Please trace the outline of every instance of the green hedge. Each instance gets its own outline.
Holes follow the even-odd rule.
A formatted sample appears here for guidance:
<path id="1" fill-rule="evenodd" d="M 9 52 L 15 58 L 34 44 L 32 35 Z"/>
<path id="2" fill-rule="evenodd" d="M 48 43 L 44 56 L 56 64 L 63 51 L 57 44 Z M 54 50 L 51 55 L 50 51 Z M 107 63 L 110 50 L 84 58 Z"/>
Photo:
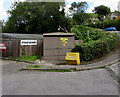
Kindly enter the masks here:
<path id="1" fill-rule="evenodd" d="M 84 43 L 79 44 L 75 45 L 75 46 L 72 50 L 72 52 L 79 52 L 81 55 L 81 61 L 89 61 L 95 58 L 101 57 L 102 56 L 114 49 L 115 45 L 116 46 L 118 42 L 118 37 L 117 33 L 107 33 L 104 35 L 104 39 L 103 36 L 101 39 Z"/>

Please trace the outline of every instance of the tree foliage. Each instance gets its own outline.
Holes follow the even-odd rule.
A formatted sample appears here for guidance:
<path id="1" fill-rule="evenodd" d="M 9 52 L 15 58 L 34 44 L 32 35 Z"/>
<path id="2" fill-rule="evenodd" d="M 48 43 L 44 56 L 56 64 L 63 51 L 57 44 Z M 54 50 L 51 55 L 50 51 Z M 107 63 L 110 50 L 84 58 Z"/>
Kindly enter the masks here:
<path id="1" fill-rule="evenodd" d="M 69 8 L 69 12 L 72 14 L 70 14 L 72 18 L 72 24 L 80 24 L 78 25 L 83 24 L 88 20 L 89 16 L 89 15 L 85 13 L 88 7 L 88 6 L 87 2 L 76 2 L 78 3 L 74 2 L 70 5 L 72 6 Z"/>
<path id="2" fill-rule="evenodd" d="M 90 17 L 90 15 L 86 13 L 76 13 L 73 17 L 74 22 L 75 20 L 75 24 L 79 25 L 83 24 L 81 25 L 86 25 L 86 24 Z"/>
<path id="3" fill-rule="evenodd" d="M 93 11 L 94 12 L 98 14 L 99 15 L 99 19 L 102 19 L 104 15 L 105 17 L 107 15 L 111 12 L 109 7 L 102 5 L 99 6 L 95 7 Z"/>
<path id="4" fill-rule="evenodd" d="M 4 32 L 21 33 L 39 33 L 41 34 L 47 32 L 51 32 L 58 31 L 58 27 L 60 26 L 69 30 L 70 29 L 70 25 L 69 21 L 66 16 L 65 18 L 64 7 L 64 2 L 20 2 L 18 3 L 14 2 L 11 8 L 12 9 L 7 12 L 11 15 L 6 23 L 6 24 Z"/>
<path id="5" fill-rule="evenodd" d="M 73 16 L 75 14 L 78 13 L 83 13 L 87 10 L 88 6 L 87 2 L 77 2 L 79 3 L 74 2 L 70 5 L 72 6 L 69 8 L 70 14 L 71 12 Z"/>

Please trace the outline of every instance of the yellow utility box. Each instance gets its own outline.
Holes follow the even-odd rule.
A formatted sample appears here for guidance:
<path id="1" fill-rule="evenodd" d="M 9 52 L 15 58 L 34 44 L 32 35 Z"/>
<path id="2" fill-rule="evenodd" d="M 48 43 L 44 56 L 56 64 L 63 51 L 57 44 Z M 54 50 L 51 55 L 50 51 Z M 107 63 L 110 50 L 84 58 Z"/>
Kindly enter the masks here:
<path id="1" fill-rule="evenodd" d="M 74 53 L 70 52 L 66 54 L 66 59 L 65 57 L 66 64 L 71 65 L 79 65 L 80 63 L 80 54 L 78 53 Z"/>

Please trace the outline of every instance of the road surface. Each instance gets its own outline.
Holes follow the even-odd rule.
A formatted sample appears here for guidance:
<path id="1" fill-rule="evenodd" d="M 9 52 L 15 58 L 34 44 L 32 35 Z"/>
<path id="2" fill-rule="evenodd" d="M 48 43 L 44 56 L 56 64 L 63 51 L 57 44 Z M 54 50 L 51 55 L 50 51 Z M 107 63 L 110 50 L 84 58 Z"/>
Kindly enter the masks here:
<path id="1" fill-rule="evenodd" d="M 29 64 L 19 63 L 18 63 L 14 61 L 3 60 L 2 65 L 2 94 L 5 95 L 118 95 L 118 87 L 114 81 L 113 80 L 113 79 L 105 69 L 99 69 L 86 71 L 74 72 L 48 72 L 30 71 L 18 71 L 20 68 Z"/>

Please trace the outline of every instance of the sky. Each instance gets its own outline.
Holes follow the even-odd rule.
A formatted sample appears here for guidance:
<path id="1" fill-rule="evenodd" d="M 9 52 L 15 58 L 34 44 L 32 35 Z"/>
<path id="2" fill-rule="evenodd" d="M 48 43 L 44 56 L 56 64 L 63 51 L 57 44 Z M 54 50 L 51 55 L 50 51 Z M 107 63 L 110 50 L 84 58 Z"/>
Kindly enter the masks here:
<path id="1" fill-rule="evenodd" d="M 66 13 L 68 11 L 68 7 L 69 8 L 71 3 L 74 2 L 81 2 L 85 1 L 89 4 L 88 5 L 87 13 L 92 13 L 92 11 L 94 8 L 95 7 L 100 5 L 104 5 L 110 7 L 111 11 L 113 11 L 118 10 L 117 5 L 118 7 L 118 3 L 120 0 L 65 0 L 66 4 Z M 8 19 L 9 15 L 7 14 L 7 10 L 9 10 L 11 5 L 12 2 L 13 4 L 14 0 L 0 0 L 0 20 L 2 20 L 6 21 Z M 25 0 L 20 0 L 23 1 Z"/>

